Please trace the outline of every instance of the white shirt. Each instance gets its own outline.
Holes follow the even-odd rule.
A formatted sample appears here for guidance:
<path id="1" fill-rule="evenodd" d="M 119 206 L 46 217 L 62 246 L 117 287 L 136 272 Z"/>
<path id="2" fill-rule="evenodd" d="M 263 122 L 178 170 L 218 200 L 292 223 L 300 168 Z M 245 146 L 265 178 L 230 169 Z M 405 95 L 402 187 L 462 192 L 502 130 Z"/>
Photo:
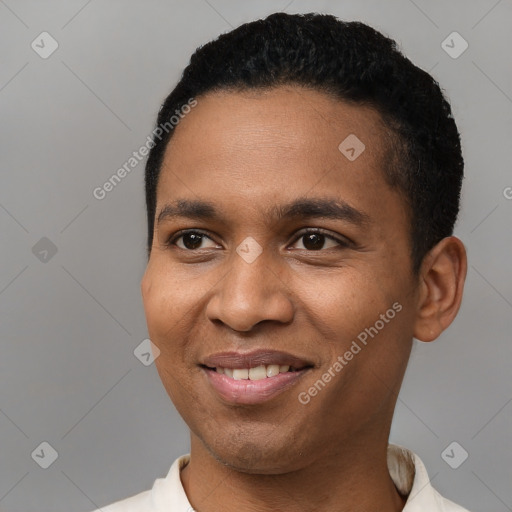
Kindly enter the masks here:
<path id="1" fill-rule="evenodd" d="M 419 457 L 412 452 L 399 446 L 390 444 L 388 448 L 388 466 L 391 477 L 400 494 L 409 496 L 402 512 L 468 512 L 467 510 L 443 497 L 431 486 L 425 466 Z M 95 512 L 194 512 L 185 493 L 180 477 L 180 470 L 189 462 L 189 455 L 183 455 L 174 461 L 166 477 L 156 480 L 151 490 L 143 492 L 132 497 L 94 511 Z"/>

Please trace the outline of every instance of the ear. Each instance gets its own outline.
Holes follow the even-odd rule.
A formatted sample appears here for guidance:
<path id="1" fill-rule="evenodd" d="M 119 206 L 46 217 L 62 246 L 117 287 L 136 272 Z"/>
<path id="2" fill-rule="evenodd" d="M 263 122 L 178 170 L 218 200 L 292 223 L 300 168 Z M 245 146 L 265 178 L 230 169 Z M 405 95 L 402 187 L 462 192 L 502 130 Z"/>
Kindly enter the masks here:
<path id="1" fill-rule="evenodd" d="M 414 337 L 422 341 L 429 342 L 434 340 L 451 324 L 459 309 L 462 299 L 465 278 L 467 271 L 467 259 L 465 247 L 458 238 L 451 236 L 443 239 L 427 253 L 421 266 L 419 278 L 419 291 L 416 318 L 414 329 Z"/>

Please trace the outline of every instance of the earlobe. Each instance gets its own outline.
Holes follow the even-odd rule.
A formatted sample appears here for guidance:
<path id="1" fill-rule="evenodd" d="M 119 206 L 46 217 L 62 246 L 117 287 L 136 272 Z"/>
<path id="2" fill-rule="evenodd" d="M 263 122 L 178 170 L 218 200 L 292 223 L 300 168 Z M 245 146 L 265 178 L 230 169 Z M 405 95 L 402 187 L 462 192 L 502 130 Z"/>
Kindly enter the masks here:
<path id="1" fill-rule="evenodd" d="M 414 333 L 414 337 L 419 340 L 427 342 L 435 340 L 453 321 L 460 307 L 467 270 L 467 259 L 465 247 L 458 238 L 451 236 L 441 240 L 425 257 L 420 272 L 420 291 L 418 297 L 417 312 Z"/>

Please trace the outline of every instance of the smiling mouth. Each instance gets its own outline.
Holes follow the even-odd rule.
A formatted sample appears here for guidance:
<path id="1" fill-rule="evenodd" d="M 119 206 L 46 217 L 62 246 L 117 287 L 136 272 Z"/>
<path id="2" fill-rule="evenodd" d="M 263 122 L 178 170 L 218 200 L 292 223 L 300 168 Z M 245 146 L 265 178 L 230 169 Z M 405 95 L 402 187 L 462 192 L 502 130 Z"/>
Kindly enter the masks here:
<path id="1" fill-rule="evenodd" d="M 202 370 L 211 388 L 224 403 L 252 405 L 261 404 L 276 397 L 291 388 L 303 378 L 315 365 L 313 361 L 289 353 L 268 349 L 255 349 L 249 352 L 227 351 L 209 355 L 201 360 L 199 366 Z"/>
<path id="2" fill-rule="evenodd" d="M 256 381 L 274 377 L 282 373 L 286 373 L 297 372 L 311 367 L 310 366 L 306 366 L 299 368 L 288 365 L 283 365 L 272 364 L 268 365 L 263 365 L 247 368 L 232 368 L 217 366 L 219 367 L 210 367 L 202 364 L 203 368 L 210 370 L 234 380 L 247 380 Z"/>

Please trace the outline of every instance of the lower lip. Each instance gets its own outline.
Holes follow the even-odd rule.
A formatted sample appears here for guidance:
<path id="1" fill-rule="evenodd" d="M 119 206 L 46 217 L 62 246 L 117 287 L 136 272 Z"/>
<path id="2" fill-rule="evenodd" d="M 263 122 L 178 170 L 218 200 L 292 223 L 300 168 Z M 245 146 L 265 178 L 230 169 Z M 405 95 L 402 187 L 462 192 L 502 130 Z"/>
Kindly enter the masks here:
<path id="1" fill-rule="evenodd" d="M 253 381 L 247 379 L 237 380 L 230 378 L 211 369 L 203 368 L 212 386 L 220 396 L 226 401 L 238 404 L 248 404 L 250 405 L 262 403 L 273 398 L 295 384 L 307 370 L 280 373 L 275 376 Z"/>

